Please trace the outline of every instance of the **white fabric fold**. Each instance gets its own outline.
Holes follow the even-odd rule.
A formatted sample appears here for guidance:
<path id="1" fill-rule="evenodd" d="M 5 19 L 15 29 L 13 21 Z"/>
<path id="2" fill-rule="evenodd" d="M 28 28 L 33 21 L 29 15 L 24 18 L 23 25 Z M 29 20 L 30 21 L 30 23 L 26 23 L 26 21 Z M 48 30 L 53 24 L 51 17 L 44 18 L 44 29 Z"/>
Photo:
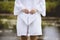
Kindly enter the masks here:
<path id="1" fill-rule="evenodd" d="M 29 25 L 35 21 L 33 20 L 36 20 L 37 15 L 36 14 L 38 13 L 32 14 L 27 14 L 24 13 L 20 14 L 21 19 L 25 22 L 26 25 Z"/>

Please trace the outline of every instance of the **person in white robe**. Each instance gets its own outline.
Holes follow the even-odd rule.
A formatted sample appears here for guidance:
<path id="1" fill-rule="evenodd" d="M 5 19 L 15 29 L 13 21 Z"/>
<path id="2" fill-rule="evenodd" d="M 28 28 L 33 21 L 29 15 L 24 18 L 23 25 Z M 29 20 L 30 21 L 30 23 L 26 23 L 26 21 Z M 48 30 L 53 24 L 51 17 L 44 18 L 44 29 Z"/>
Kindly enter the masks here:
<path id="1" fill-rule="evenodd" d="M 42 35 L 42 30 L 41 21 L 42 23 L 41 19 L 41 15 L 45 17 L 46 15 L 46 7 L 45 0 L 15 0 L 14 11 L 14 15 L 17 15 L 17 23 L 16 27 L 17 31 L 17 36 L 21 36 L 21 40 L 26 40 L 26 36 L 30 36 L 31 38 L 31 40 L 36 40 L 36 38 L 38 35 Z"/>

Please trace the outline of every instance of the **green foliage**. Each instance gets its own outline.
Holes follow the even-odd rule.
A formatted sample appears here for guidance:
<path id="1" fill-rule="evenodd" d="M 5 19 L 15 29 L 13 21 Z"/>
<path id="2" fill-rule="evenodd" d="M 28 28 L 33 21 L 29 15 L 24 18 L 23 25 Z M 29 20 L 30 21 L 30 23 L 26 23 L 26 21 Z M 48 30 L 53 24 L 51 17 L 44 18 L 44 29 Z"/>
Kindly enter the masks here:
<path id="1" fill-rule="evenodd" d="M 5 22 L 4 25 L 4 29 L 8 29 L 8 22 Z"/>
<path id="2" fill-rule="evenodd" d="M 17 33 L 16 32 L 16 25 L 13 25 L 14 29 L 13 27 L 13 32 Z"/>
<path id="3" fill-rule="evenodd" d="M 16 1 L 14 0 L 7 0 L 10 1 Z"/>
<path id="4" fill-rule="evenodd" d="M 0 12 L 4 12 L 13 13 L 14 3 L 15 2 L 0 2 Z"/>
<path id="5" fill-rule="evenodd" d="M 7 15 L 9 16 L 5 15 L 6 16 L 0 15 L 0 19 L 16 19 L 16 16 L 10 15 L 11 16 Z"/>
<path id="6" fill-rule="evenodd" d="M 10 1 L 8 2 L 0 2 L 0 12 L 5 13 L 13 13 L 14 5 L 14 1 Z M 55 9 L 55 8 L 58 4 L 59 3 L 55 1 L 53 2 L 47 1 L 46 4 L 46 8 L 47 12 L 51 12 L 51 9 Z"/>
<path id="7" fill-rule="evenodd" d="M 0 0 L 0 1 L 4 1 L 2 0 Z"/>
<path id="8" fill-rule="evenodd" d="M 46 2 L 46 9 L 48 13 L 49 11 L 50 13 L 51 9 L 55 9 L 57 5 L 57 2 Z"/>
<path id="9" fill-rule="evenodd" d="M 0 19 L 0 30 L 4 28 L 4 25 Z"/>

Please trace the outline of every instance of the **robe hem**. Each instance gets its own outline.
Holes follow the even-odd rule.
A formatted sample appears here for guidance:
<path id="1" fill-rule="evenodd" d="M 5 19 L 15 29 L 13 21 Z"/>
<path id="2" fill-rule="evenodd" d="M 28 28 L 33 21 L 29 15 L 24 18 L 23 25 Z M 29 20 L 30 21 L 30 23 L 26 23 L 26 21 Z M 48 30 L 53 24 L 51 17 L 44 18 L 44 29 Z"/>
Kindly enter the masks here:
<path id="1" fill-rule="evenodd" d="M 31 34 L 29 36 L 34 36 L 43 35 L 41 34 L 33 34 L 35 35 Z M 27 36 L 26 34 L 24 35 L 16 35 L 19 36 Z"/>

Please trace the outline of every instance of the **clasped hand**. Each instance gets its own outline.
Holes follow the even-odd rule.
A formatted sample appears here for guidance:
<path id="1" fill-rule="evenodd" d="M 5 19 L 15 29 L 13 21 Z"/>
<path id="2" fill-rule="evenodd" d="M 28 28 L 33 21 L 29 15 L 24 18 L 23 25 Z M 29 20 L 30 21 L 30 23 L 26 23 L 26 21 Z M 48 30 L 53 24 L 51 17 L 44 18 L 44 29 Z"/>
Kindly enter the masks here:
<path id="1" fill-rule="evenodd" d="M 28 9 L 23 9 L 22 11 L 27 14 L 30 14 L 28 13 L 32 14 L 36 13 L 36 9 L 32 9 L 30 12 Z"/>

